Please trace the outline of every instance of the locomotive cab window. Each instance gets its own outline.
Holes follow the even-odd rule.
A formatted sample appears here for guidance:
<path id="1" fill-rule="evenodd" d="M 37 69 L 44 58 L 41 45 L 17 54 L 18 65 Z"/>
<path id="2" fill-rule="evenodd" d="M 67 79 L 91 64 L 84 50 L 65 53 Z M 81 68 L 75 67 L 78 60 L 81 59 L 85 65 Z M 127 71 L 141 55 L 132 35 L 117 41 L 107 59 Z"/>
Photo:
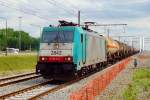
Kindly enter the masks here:
<path id="1" fill-rule="evenodd" d="M 74 32 L 72 31 L 45 31 L 42 33 L 42 37 L 41 42 L 46 43 L 72 43 L 73 42 L 73 38 Z"/>

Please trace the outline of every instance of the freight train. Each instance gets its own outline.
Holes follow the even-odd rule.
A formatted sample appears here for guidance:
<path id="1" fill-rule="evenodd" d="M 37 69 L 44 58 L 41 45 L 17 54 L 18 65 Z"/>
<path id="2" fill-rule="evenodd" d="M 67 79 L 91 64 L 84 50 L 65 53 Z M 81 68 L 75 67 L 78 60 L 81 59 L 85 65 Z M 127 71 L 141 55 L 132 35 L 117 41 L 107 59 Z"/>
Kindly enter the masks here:
<path id="1" fill-rule="evenodd" d="M 105 66 L 109 63 L 113 63 L 126 57 L 134 54 L 138 52 L 139 51 L 121 42 L 114 40 L 110 38 L 107 38 L 101 35 L 96 32 L 85 27 L 80 27 L 75 24 L 71 22 L 61 21 L 59 21 L 60 25 L 56 27 L 52 26 L 46 27 L 43 28 L 43 31 L 41 36 L 39 52 L 39 59 L 36 66 L 36 72 L 37 74 L 41 74 L 44 78 L 49 79 L 51 78 L 55 80 L 61 80 L 65 81 L 73 79 L 79 76 L 82 76 L 95 70 L 99 70 L 104 66 Z"/>

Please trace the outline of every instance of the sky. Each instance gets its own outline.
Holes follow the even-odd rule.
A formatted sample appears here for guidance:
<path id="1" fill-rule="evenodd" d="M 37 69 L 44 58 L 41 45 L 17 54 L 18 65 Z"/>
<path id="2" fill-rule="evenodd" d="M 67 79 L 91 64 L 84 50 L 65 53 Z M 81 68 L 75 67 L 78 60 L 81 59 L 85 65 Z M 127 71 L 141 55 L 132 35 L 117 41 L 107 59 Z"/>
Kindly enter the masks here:
<path id="1" fill-rule="evenodd" d="M 58 20 L 66 20 L 70 21 L 77 22 L 77 13 L 79 9 L 81 12 L 81 21 L 82 23 L 86 21 L 93 21 L 99 24 L 127 24 L 127 26 L 123 27 L 123 26 L 101 27 L 90 27 L 93 29 L 101 33 L 101 34 L 105 34 L 106 28 L 110 28 L 110 35 L 113 36 L 127 35 L 134 36 L 150 36 L 150 0 L 0 0 L 0 28 L 4 28 L 5 26 L 5 20 L 3 19 L 7 19 L 8 23 L 8 27 L 14 28 L 15 30 L 19 30 L 19 17 L 23 17 L 21 19 L 21 29 L 27 32 L 29 32 L 30 35 L 34 37 L 39 37 L 40 35 L 40 27 L 49 26 L 50 24 L 52 25 L 56 25 L 58 24 Z M 124 33 L 124 29 L 126 30 Z"/>

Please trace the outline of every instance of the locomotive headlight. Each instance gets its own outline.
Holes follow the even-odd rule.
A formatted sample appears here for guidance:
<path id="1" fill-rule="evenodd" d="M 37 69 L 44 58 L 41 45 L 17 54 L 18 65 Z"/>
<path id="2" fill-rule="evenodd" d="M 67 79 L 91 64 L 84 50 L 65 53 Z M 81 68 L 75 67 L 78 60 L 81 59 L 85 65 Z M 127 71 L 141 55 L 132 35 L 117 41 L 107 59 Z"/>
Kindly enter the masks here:
<path id="1" fill-rule="evenodd" d="M 72 61 L 72 57 L 65 57 L 65 61 L 69 62 Z"/>
<path id="2" fill-rule="evenodd" d="M 46 59 L 43 57 L 40 59 L 43 61 Z"/>
<path id="3" fill-rule="evenodd" d="M 71 61 L 71 57 L 68 57 L 68 61 Z"/>

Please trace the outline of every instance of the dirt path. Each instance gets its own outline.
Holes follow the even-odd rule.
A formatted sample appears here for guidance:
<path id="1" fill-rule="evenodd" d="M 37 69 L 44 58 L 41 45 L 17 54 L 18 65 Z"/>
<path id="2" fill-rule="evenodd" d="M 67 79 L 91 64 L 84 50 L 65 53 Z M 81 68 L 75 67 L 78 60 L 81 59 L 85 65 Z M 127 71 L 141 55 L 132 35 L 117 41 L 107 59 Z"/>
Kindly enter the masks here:
<path id="1" fill-rule="evenodd" d="M 136 68 L 134 68 L 133 63 L 133 61 L 120 73 L 118 75 L 112 82 L 104 91 L 101 95 L 96 97 L 96 100 L 124 100 L 123 98 L 123 94 L 122 96 L 124 89 L 126 89 L 128 85 L 132 82 L 132 78 L 134 71 L 141 67 L 146 67 L 150 66 L 150 53 L 146 52 L 144 53 L 138 54 L 132 58 L 136 58 L 138 61 L 138 67 Z"/>

